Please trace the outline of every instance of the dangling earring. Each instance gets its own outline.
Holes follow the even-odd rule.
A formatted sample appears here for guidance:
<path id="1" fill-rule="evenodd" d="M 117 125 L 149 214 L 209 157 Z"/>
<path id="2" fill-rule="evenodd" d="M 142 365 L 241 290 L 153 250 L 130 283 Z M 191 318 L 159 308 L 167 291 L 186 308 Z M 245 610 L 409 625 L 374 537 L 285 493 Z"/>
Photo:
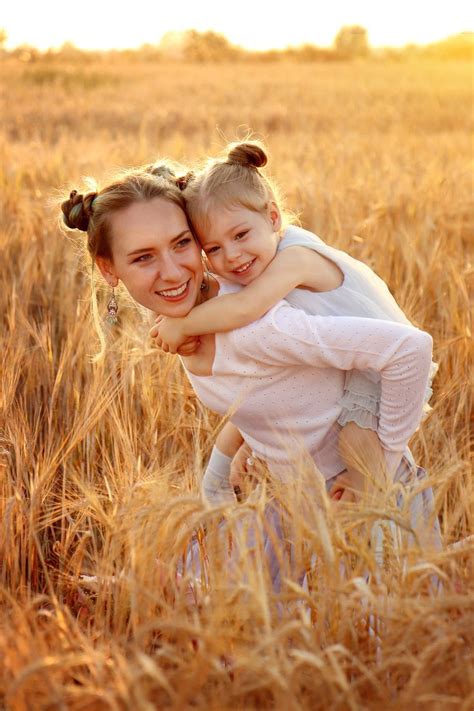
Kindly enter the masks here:
<path id="1" fill-rule="evenodd" d="M 206 269 L 205 271 L 203 280 L 200 286 L 201 293 L 202 292 L 208 292 L 210 288 L 211 279 L 215 279 L 211 273 Z"/>
<path id="2" fill-rule="evenodd" d="M 108 323 L 112 325 L 116 325 L 118 321 L 117 315 L 118 311 L 118 302 L 115 296 L 115 291 L 113 286 L 112 288 L 112 295 L 107 305 L 107 313 L 108 311 L 107 319 Z"/>

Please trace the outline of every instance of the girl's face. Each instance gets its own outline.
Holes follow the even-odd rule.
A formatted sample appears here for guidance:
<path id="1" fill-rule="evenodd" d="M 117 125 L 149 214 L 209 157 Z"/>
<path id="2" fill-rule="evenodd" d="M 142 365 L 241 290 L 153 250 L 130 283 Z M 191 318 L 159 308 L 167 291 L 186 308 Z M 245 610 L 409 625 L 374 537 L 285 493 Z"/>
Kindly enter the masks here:
<path id="1" fill-rule="evenodd" d="M 101 257 L 97 258 L 98 267 L 110 285 L 115 287 L 120 279 L 134 300 L 158 314 L 176 317 L 186 316 L 199 300 L 203 271 L 200 249 L 190 230 L 186 215 L 179 206 L 163 198 L 155 198 L 149 201 L 141 201 L 113 214 L 110 223 L 110 232 L 112 236 L 112 261 Z"/>
<path id="2" fill-rule="evenodd" d="M 232 282 L 246 286 L 261 274 L 275 256 L 280 237 L 281 217 L 275 203 L 269 203 L 266 212 L 260 213 L 238 206 L 226 208 L 217 206 L 209 215 L 207 230 L 203 231 L 197 228 L 197 233 L 204 251 L 208 258 L 212 271 Z"/>

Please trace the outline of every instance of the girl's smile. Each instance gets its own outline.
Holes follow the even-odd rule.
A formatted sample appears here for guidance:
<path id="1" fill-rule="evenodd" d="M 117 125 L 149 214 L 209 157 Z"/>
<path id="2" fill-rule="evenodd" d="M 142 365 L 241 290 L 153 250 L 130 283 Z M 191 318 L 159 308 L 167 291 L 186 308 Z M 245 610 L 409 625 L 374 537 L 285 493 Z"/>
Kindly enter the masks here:
<path id="1" fill-rule="evenodd" d="M 279 213 L 275 205 L 271 203 L 264 214 L 239 206 L 227 208 L 220 206 L 212 211 L 208 216 L 206 231 L 197 229 L 203 249 L 207 256 L 212 270 L 229 281 L 243 285 L 250 283 L 262 273 L 275 256 L 280 237 L 279 232 L 281 222 Z"/>

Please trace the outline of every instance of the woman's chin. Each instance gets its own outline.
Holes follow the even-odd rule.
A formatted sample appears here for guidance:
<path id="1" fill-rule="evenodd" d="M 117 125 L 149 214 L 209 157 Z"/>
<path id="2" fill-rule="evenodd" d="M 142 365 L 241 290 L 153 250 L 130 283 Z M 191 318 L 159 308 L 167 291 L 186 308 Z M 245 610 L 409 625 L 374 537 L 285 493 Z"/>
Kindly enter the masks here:
<path id="1" fill-rule="evenodd" d="M 154 303 L 152 310 L 160 315 L 178 318 L 187 316 L 191 310 L 197 303 L 197 295 L 194 299 L 191 294 L 187 294 L 184 298 L 173 300 L 158 296 Z"/>

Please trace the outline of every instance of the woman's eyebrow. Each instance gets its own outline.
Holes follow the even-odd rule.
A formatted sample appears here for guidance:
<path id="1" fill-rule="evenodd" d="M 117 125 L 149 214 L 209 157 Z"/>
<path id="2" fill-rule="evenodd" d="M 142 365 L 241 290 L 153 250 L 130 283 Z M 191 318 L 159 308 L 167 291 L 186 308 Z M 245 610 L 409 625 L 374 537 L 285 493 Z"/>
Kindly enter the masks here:
<path id="1" fill-rule="evenodd" d="M 156 248 L 151 246 L 149 247 L 145 246 L 138 248 L 127 253 L 127 257 L 135 255 L 144 252 L 151 251 Z M 171 244 L 181 239 L 186 234 L 190 233 L 190 229 L 185 229 L 175 237 L 170 240 L 170 244 Z"/>

